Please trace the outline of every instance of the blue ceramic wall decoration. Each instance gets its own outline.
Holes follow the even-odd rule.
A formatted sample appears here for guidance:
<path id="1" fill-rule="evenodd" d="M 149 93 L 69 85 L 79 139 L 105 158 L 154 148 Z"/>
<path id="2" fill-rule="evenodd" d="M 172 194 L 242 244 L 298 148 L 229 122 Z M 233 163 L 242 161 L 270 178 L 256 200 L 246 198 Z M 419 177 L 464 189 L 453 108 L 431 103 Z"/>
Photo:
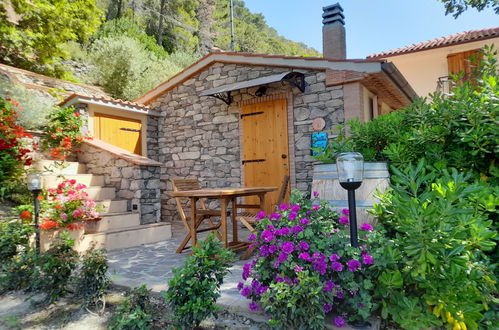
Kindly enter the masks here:
<path id="1" fill-rule="evenodd" d="M 313 156 L 317 155 L 324 151 L 327 145 L 328 135 L 327 137 L 327 132 L 312 132 L 311 135 L 311 147 L 314 148 L 320 148 L 320 149 L 313 150 L 312 148 L 311 155 Z"/>

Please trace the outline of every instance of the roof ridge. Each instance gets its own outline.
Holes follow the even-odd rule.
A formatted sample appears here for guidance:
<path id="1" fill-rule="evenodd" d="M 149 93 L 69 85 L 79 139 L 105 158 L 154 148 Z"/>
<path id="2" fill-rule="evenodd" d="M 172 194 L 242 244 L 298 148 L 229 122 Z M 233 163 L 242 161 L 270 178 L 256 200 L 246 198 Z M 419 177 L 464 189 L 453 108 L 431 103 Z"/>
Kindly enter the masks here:
<path id="1" fill-rule="evenodd" d="M 398 55 L 425 50 L 457 44 L 471 42 L 495 37 L 499 37 L 499 27 L 493 27 L 491 28 L 480 29 L 474 30 L 470 30 L 452 34 L 428 40 L 415 43 L 405 46 L 386 51 L 375 53 L 367 56 L 366 59 L 373 59 L 388 56 Z"/>

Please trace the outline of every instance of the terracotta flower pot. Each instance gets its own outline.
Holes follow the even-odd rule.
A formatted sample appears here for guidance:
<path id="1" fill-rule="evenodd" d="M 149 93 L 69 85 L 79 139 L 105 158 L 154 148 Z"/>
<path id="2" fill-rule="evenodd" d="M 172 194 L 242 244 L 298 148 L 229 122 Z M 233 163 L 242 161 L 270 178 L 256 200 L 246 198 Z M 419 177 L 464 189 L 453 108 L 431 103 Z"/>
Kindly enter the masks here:
<path id="1" fill-rule="evenodd" d="M 101 218 L 97 218 L 84 220 L 84 230 L 85 234 L 93 234 L 98 232 L 100 222 Z"/>

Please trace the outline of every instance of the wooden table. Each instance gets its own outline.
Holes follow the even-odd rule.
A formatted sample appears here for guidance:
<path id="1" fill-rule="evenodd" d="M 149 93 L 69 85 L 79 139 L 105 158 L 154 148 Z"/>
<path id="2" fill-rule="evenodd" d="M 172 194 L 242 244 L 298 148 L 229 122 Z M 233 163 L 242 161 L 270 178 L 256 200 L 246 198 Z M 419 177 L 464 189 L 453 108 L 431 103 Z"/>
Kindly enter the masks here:
<path id="1" fill-rule="evenodd" d="M 277 187 L 250 187 L 246 188 L 242 188 L 220 188 L 210 189 L 188 190 L 172 192 L 167 194 L 172 197 L 182 197 L 190 199 L 191 207 L 191 225 L 190 232 L 193 246 L 197 244 L 196 227 L 195 221 L 198 211 L 196 205 L 197 201 L 201 198 L 216 199 L 220 199 L 221 216 L 222 240 L 225 248 L 230 248 L 234 250 L 242 250 L 247 248 L 248 242 L 239 242 L 238 237 L 237 220 L 236 220 L 238 208 L 257 208 L 264 210 L 266 206 L 265 201 L 265 197 L 266 193 L 274 191 L 278 189 Z M 237 204 L 237 197 L 254 196 L 259 196 L 259 205 Z M 233 237 L 232 242 L 228 242 L 227 225 L 227 210 L 230 203 L 232 207 L 232 214 L 231 212 Z"/>

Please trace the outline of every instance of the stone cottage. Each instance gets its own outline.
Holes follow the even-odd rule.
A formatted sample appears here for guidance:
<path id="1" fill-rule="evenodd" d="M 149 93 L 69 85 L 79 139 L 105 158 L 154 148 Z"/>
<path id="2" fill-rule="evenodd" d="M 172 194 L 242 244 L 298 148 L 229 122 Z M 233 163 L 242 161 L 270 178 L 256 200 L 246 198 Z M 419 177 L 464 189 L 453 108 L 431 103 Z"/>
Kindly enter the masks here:
<path id="1" fill-rule="evenodd" d="M 341 7 L 337 4 L 323 9 L 323 58 L 225 52 L 212 53 L 202 58 L 183 71 L 134 101 L 145 105 L 160 116 L 147 129 L 155 134 L 147 138 L 147 156 L 161 163 L 162 220 L 170 220 L 176 212 L 175 201 L 166 194 L 171 188 L 169 179 L 181 177 L 196 177 L 207 187 L 246 186 L 279 186 L 284 175 L 289 175 L 292 189 L 310 191 L 314 161 L 311 155 L 311 136 L 313 132 L 328 131 L 350 119 L 358 118 L 363 122 L 409 104 L 416 94 L 393 64 L 380 60 L 346 60 L 344 18 Z M 270 195 L 271 201 L 277 197 Z"/>

